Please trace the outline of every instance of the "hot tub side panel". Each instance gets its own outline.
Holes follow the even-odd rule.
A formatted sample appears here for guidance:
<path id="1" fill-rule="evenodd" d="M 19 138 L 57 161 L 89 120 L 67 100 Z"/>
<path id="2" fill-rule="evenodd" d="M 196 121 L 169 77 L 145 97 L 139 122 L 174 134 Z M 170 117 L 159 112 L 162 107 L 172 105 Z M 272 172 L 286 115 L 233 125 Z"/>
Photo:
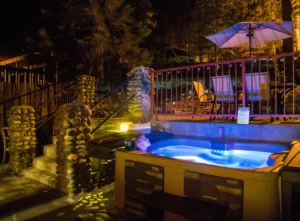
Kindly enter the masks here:
<path id="1" fill-rule="evenodd" d="M 163 168 L 164 178 L 164 192 L 180 196 L 184 196 L 184 182 L 185 172 L 189 171 L 197 173 L 211 175 L 236 180 L 242 181 L 243 185 L 243 207 L 242 212 L 244 221 L 261 220 L 263 221 L 268 220 L 280 220 L 279 211 L 278 176 L 279 177 L 278 173 L 270 172 L 259 172 L 244 170 L 227 168 L 189 162 L 162 157 L 144 154 L 139 152 L 116 151 L 116 158 L 115 193 L 115 205 L 117 208 L 124 209 L 125 199 L 125 161 L 134 161 L 158 166 Z M 170 216 L 166 214 L 166 219 Z"/>
<path id="2" fill-rule="evenodd" d="M 299 125 L 283 124 L 272 124 L 268 125 L 264 124 L 263 125 L 257 124 L 250 124 L 248 125 L 232 123 L 216 123 L 212 122 L 182 121 L 156 121 L 152 120 L 151 123 L 151 127 L 152 131 L 161 131 L 173 133 L 176 135 L 185 135 L 199 137 L 219 138 L 219 128 L 224 128 L 224 136 L 227 138 L 250 141 L 251 140 L 255 141 L 278 142 L 285 142 L 289 143 L 293 140 L 299 138 L 299 131 L 300 127 Z"/>

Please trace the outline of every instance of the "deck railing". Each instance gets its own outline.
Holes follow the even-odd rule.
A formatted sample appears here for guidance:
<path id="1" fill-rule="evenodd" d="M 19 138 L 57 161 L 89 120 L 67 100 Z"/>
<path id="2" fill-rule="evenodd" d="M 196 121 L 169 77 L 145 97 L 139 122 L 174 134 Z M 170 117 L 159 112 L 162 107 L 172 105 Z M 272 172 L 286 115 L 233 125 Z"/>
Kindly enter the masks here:
<path id="1" fill-rule="evenodd" d="M 75 93 L 74 91 L 76 82 L 67 82 L 51 84 L 40 85 L 36 85 L 20 83 L 14 83 L 0 82 L 4 87 L 11 86 L 18 89 L 22 89 L 22 91 L 27 93 L 18 93 L 17 96 L 3 96 L 4 100 L 0 100 L 0 127 L 7 126 L 7 112 L 10 108 L 14 106 L 25 105 L 31 106 L 35 108 L 36 118 L 37 123 L 40 123 L 55 112 L 61 105 L 71 102 L 74 99 Z"/>
<path id="2" fill-rule="evenodd" d="M 250 107 L 250 117 L 269 118 L 293 118 L 300 117 L 300 52 L 290 53 L 222 61 L 210 63 L 197 64 L 188 66 L 163 69 L 153 71 L 152 75 L 151 102 L 152 114 L 157 117 L 164 116 L 207 117 L 236 117 L 238 112 L 239 107 Z"/>

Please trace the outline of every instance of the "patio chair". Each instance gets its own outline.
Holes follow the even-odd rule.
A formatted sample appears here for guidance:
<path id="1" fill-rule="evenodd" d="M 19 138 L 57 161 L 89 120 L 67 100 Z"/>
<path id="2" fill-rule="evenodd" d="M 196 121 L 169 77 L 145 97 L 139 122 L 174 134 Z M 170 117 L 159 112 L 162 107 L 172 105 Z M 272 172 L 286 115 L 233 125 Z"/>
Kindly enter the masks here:
<path id="1" fill-rule="evenodd" d="M 214 100 L 214 95 L 211 93 L 205 93 L 205 91 L 204 87 L 201 82 L 193 81 L 193 83 L 197 96 L 197 102 L 195 108 L 193 112 L 195 114 L 199 105 L 203 104 L 202 113 L 207 112 L 211 112 L 212 105 L 208 106 L 206 105 L 213 102 L 212 101 Z"/>
<path id="2" fill-rule="evenodd" d="M 267 102 L 267 105 L 271 100 L 270 87 L 269 76 L 267 72 L 260 72 L 256 73 L 247 73 L 245 74 L 246 80 L 246 84 L 247 102 L 251 102 L 253 105 L 251 106 L 256 108 L 255 110 L 251 110 L 252 113 L 256 112 L 259 113 L 261 112 L 260 109 L 261 102 Z M 253 102 L 256 102 L 254 106 Z M 257 110 L 259 107 L 258 111 Z"/>
<path id="3" fill-rule="evenodd" d="M 229 110 L 232 103 L 233 105 L 235 101 L 235 95 L 232 83 L 231 76 L 229 75 L 225 75 L 221 76 L 216 76 L 212 77 L 213 89 L 215 97 L 215 99 L 214 106 L 218 103 L 221 103 L 219 110 L 216 112 L 218 112 L 223 108 L 225 108 L 225 112 L 228 108 Z M 213 106 L 212 111 L 213 111 L 215 107 L 214 108 Z"/>

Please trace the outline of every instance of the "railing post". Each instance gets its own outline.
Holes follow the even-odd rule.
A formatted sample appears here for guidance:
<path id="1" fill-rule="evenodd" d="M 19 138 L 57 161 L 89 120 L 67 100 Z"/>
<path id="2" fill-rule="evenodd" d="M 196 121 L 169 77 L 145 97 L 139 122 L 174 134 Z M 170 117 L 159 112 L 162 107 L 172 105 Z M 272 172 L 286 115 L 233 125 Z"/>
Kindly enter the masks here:
<path id="1" fill-rule="evenodd" d="M 154 72 L 152 69 L 150 73 L 151 74 L 151 78 L 150 89 L 150 119 L 151 121 L 153 116 L 154 102 L 154 92 L 153 94 L 154 86 Z"/>
<path id="2" fill-rule="evenodd" d="M 4 81 L 6 84 L 7 80 L 7 69 L 5 67 L 4 72 Z"/>
<path id="3" fill-rule="evenodd" d="M 242 104 L 244 108 L 246 105 L 246 85 L 245 72 L 246 70 L 245 65 L 245 61 L 243 60 L 241 64 L 242 64 Z"/>

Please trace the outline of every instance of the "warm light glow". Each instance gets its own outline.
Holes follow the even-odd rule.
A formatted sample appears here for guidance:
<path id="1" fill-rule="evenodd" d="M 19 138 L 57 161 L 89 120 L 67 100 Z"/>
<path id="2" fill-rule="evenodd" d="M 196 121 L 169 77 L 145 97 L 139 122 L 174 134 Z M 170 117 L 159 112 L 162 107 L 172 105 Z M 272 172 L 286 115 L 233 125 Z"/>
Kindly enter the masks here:
<path id="1" fill-rule="evenodd" d="M 129 125 L 126 123 L 121 123 L 120 128 L 121 131 L 123 132 L 127 132 L 129 128 Z"/>

